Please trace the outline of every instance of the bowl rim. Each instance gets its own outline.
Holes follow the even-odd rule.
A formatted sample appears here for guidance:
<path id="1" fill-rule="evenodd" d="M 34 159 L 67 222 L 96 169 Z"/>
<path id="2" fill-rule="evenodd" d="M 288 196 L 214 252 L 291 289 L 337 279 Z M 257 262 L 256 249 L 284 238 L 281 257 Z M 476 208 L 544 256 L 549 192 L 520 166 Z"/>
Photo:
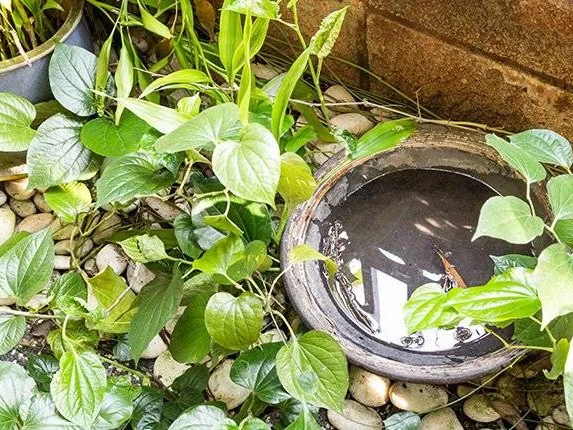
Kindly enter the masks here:
<path id="1" fill-rule="evenodd" d="M 318 203 L 335 184 L 351 170 L 373 159 L 403 148 L 419 149 L 426 148 L 431 141 L 440 141 L 441 145 L 487 158 L 501 165 L 508 177 L 516 177 L 514 173 L 494 150 L 484 144 L 483 133 L 456 129 L 439 125 L 424 125 L 419 127 L 417 132 L 394 149 L 362 159 L 353 161 L 341 169 L 334 169 L 346 157 L 342 151 L 327 160 L 315 174 L 319 185 L 310 200 L 300 205 L 294 210 L 286 224 L 281 243 L 281 269 L 285 271 L 284 280 L 285 289 L 295 310 L 309 328 L 325 331 L 337 338 L 350 362 L 368 370 L 400 381 L 443 384 L 463 382 L 496 372 L 518 360 L 524 354 L 523 350 L 502 348 L 487 354 L 458 362 L 449 362 L 442 365 L 413 365 L 377 355 L 371 350 L 360 345 L 343 330 L 338 328 L 333 318 L 324 314 L 307 285 L 306 268 L 308 264 L 317 264 L 313 262 L 294 265 L 289 269 L 288 255 L 295 246 L 305 242 L 306 232 Z"/>
<path id="2" fill-rule="evenodd" d="M 44 43 L 32 50 L 27 52 L 28 59 L 21 55 L 0 62 L 0 75 L 6 72 L 12 71 L 29 65 L 42 58 L 50 54 L 55 48 L 58 43 L 65 42 L 75 30 L 80 23 L 83 15 L 84 0 L 71 0 L 63 3 L 67 13 L 66 19 L 60 28 Z"/>

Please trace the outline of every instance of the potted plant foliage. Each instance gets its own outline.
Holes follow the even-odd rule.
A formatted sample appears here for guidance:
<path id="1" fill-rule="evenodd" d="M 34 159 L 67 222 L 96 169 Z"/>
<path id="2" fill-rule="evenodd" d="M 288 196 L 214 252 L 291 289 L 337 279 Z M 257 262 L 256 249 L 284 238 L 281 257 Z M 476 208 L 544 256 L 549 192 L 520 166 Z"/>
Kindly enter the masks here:
<path id="1" fill-rule="evenodd" d="M 80 46 L 86 48 L 91 48 L 90 35 L 86 24 L 82 20 L 84 2 L 80 0 L 39 0 L 35 1 L 21 0 L 1 0 L 0 5 L 0 92 L 8 91 L 23 96 L 33 103 L 44 101 L 52 97 L 48 81 L 48 65 L 51 54 L 58 43 L 63 43 Z"/>

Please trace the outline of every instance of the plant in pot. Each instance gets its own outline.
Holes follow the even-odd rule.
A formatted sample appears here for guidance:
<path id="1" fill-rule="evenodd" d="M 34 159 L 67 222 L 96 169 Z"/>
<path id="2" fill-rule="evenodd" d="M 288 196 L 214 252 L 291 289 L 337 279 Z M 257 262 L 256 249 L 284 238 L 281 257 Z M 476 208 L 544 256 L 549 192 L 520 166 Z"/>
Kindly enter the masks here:
<path id="1" fill-rule="evenodd" d="M 4 92 L 8 91 L 22 96 L 34 103 L 47 100 L 52 97 L 48 83 L 48 64 L 50 56 L 57 43 L 66 43 L 90 49 L 91 45 L 90 35 L 86 25 L 82 20 L 83 0 L 3 0 L 0 4 L 0 80 L 0 91 Z"/>

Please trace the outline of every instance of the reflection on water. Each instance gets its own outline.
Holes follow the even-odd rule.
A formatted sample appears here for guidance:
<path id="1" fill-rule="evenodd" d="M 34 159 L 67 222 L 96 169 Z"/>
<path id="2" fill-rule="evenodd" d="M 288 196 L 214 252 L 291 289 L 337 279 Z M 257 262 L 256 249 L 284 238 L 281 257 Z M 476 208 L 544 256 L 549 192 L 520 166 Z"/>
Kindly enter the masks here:
<path id="1" fill-rule="evenodd" d="M 483 238 L 471 242 L 482 204 L 495 193 L 491 188 L 472 178 L 454 173 L 435 170 L 411 170 L 389 174 L 369 184 L 348 198 L 345 203 L 334 209 L 328 220 L 329 230 L 323 239 L 322 250 L 337 262 L 339 270 L 335 278 L 333 293 L 342 309 L 367 332 L 386 342 L 421 351 L 438 351 L 451 350 L 463 343 L 475 341 L 486 334 L 484 327 L 461 323 L 456 329 L 434 329 L 408 335 L 404 321 L 404 306 L 408 298 L 417 287 L 429 282 L 441 283 L 446 291 L 456 284 L 478 285 L 487 281 L 492 274 L 492 265 L 489 255 L 501 255 L 524 250 L 493 239 Z M 451 262 L 456 276 L 450 276 L 446 266 Z M 446 260 L 440 258 L 438 248 L 445 251 Z"/>

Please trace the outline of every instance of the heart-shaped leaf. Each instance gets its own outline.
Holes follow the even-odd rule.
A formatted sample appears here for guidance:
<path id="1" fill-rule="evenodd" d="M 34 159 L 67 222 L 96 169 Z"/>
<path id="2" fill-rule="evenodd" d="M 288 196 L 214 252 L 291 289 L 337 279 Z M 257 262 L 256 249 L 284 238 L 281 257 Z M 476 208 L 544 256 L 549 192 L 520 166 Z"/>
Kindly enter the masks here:
<path id="1" fill-rule="evenodd" d="M 27 149 L 36 132 L 30 127 L 36 115 L 36 110 L 32 104 L 24 98 L 15 94 L 0 92 L 0 151 L 5 152 L 12 152 L 23 151 Z"/>
<path id="2" fill-rule="evenodd" d="M 97 118 L 90 121 L 84 125 L 81 131 L 81 140 L 84 145 L 95 153 L 108 157 L 118 157 L 138 150 L 142 137 L 148 132 L 149 128 L 147 123 L 129 111 L 122 114 L 121 119 L 117 126 L 113 120 L 105 118 Z"/>
<path id="3" fill-rule="evenodd" d="M 548 195 L 554 217 L 554 224 L 561 220 L 573 219 L 573 175 L 561 175 L 552 178 L 548 181 L 547 186 Z"/>
<path id="4" fill-rule="evenodd" d="M 198 405 L 187 410 L 174 421 L 169 428 L 169 430 L 211 430 L 219 428 L 224 429 L 232 429 L 236 428 L 236 424 L 232 419 L 228 418 L 223 410 L 215 406 L 209 405 Z"/>
<path id="5" fill-rule="evenodd" d="M 570 289 L 573 282 L 573 257 L 567 247 L 561 244 L 555 244 L 546 248 L 540 255 L 538 259 L 538 263 L 533 273 L 533 283 L 537 288 L 538 296 L 542 306 L 542 329 L 557 317 L 573 312 L 573 295 L 570 294 Z"/>
<path id="6" fill-rule="evenodd" d="M 56 45 L 50 61 L 49 68 L 49 81 L 52 92 L 57 101 L 68 110 L 80 116 L 90 116 L 96 113 L 94 92 L 97 66 L 97 57 L 90 52 L 80 47 L 60 43 Z"/>
<path id="7" fill-rule="evenodd" d="M 87 351 L 77 351 L 72 349 L 65 352 L 60 359 L 60 368 L 52 380 L 50 387 L 50 392 L 57 408 L 61 415 L 73 422 L 86 428 L 91 428 L 98 415 L 102 405 L 106 389 L 106 371 L 99 358 L 95 353 Z"/>
<path id="8" fill-rule="evenodd" d="M 280 343 L 268 343 L 256 348 L 241 353 L 233 364 L 230 375 L 232 381 L 237 384 L 252 391 L 261 401 L 271 404 L 276 404 L 285 400 L 290 397 L 284 390 L 277 375 L 275 358 L 277 353 L 284 344 Z"/>
<path id="9" fill-rule="evenodd" d="M 205 323 L 208 331 L 215 342 L 224 347 L 233 350 L 241 350 L 251 345 L 258 339 L 263 322 L 264 312 L 261 300 L 252 294 L 246 292 L 237 297 L 225 292 L 220 292 L 213 295 L 208 302 L 205 312 Z"/>
<path id="10" fill-rule="evenodd" d="M 281 172 L 277 190 L 289 206 L 293 208 L 297 205 L 304 202 L 310 198 L 316 189 L 316 182 L 309 167 L 301 157 L 291 152 L 287 152 L 281 155 Z"/>
<path id="11" fill-rule="evenodd" d="M 276 359 L 276 365 L 279 378 L 286 391 L 299 400 L 321 407 L 341 411 L 342 405 L 348 386 L 348 369 L 345 355 L 338 343 L 328 333 L 312 330 L 302 335 L 297 339 L 293 339 L 278 352 Z"/>
<path id="12" fill-rule="evenodd" d="M 510 136 L 510 141 L 530 156 L 540 162 L 545 163 L 559 165 L 567 169 L 573 164 L 573 153 L 570 142 L 562 136 L 553 131 L 544 129 L 533 129 Z"/>
<path id="13" fill-rule="evenodd" d="M 536 216 L 532 215 L 529 205 L 525 202 L 514 196 L 496 196 L 489 198 L 482 207 L 476 231 L 472 239 L 473 240 L 483 236 L 487 236 L 502 239 L 508 242 L 518 244 L 526 244 L 542 234 L 544 230 L 544 223 L 542 219 Z"/>
<path id="14" fill-rule="evenodd" d="M 41 124 L 28 150 L 27 158 L 30 180 L 30 187 L 48 187 L 73 181 L 81 177 L 84 172 L 89 168 L 92 161 L 92 152 L 80 143 L 80 133 L 83 123 L 77 120 L 62 114 L 56 114 L 49 118 Z"/>
<path id="15" fill-rule="evenodd" d="M 97 195 L 97 206 L 100 207 L 106 203 L 115 202 L 123 202 L 135 198 L 153 195 L 160 191 L 164 190 L 173 184 L 175 177 L 173 173 L 166 169 L 162 169 L 142 154 L 130 154 L 115 160 L 108 165 L 96 183 Z"/>
<path id="16" fill-rule="evenodd" d="M 19 236 L 20 240 L 14 243 L 0 258 L 0 298 L 16 298 L 17 304 L 24 305 L 36 294 L 43 289 L 53 270 L 54 248 L 51 229 L 49 227 L 36 233 L 26 236 Z"/>
<path id="17" fill-rule="evenodd" d="M 281 165 L 279 147 L 271 132 L 259 124 L 252 123 L 244 127 L 240 142 L 228 141 L 218 144 L 213 154 L 213 170 L 221 182 L 234 194 L 248 200 L 266 203 L 274 207 L 275 195 L 279 181 Z"/>
<path id="18" fill-rule="evenodd" d="M 502 158 L 520 173 L 530 183 L 541 181 L 546 178 L 546 172 L 541 163 L 515 144 L 515 142 L 511 141 L 509 142 L 493 134 L 488 134 L 486 137 L 486 143 L 494 148 L 500 154 Z"/>
<path id="19" fill-rule="evenodd" d="M 203 111 L 178 128 L 160 138 L 155 145 L 155 149 L 159 152 L 166 152 L 171 153 L 194 149 L 198 150 L 202 149 L 213 150 L 215 145 L 225 140 L 236 137 L 241 127 L 239 117 L 239 113 L 237 105 L 230 103 L 225 103 L 208 108 Z"/>
<path id="20" fill-rule="evenodd" d="M 90 208 L 92 201 L 91 193 L 85 184 L 81 182 L 72 182 L 58 186 L 49 188 L 44 194 L 45 199 L 49 206 L 64 222 L 73 223 L 80 214 L 88 212 Z"/>
<path id="21" fill-rule="evenodd" d="M 32 395 L 35 388 L 34 380 L 27 374 L 24 368 L 16 363 L 2 361 L 0 364 L 0 391 L 2 395 L 0 402 L 0 422 L 6 429 L 14 429 L 19 428 L 20 415 L 19 410 Z"/>

